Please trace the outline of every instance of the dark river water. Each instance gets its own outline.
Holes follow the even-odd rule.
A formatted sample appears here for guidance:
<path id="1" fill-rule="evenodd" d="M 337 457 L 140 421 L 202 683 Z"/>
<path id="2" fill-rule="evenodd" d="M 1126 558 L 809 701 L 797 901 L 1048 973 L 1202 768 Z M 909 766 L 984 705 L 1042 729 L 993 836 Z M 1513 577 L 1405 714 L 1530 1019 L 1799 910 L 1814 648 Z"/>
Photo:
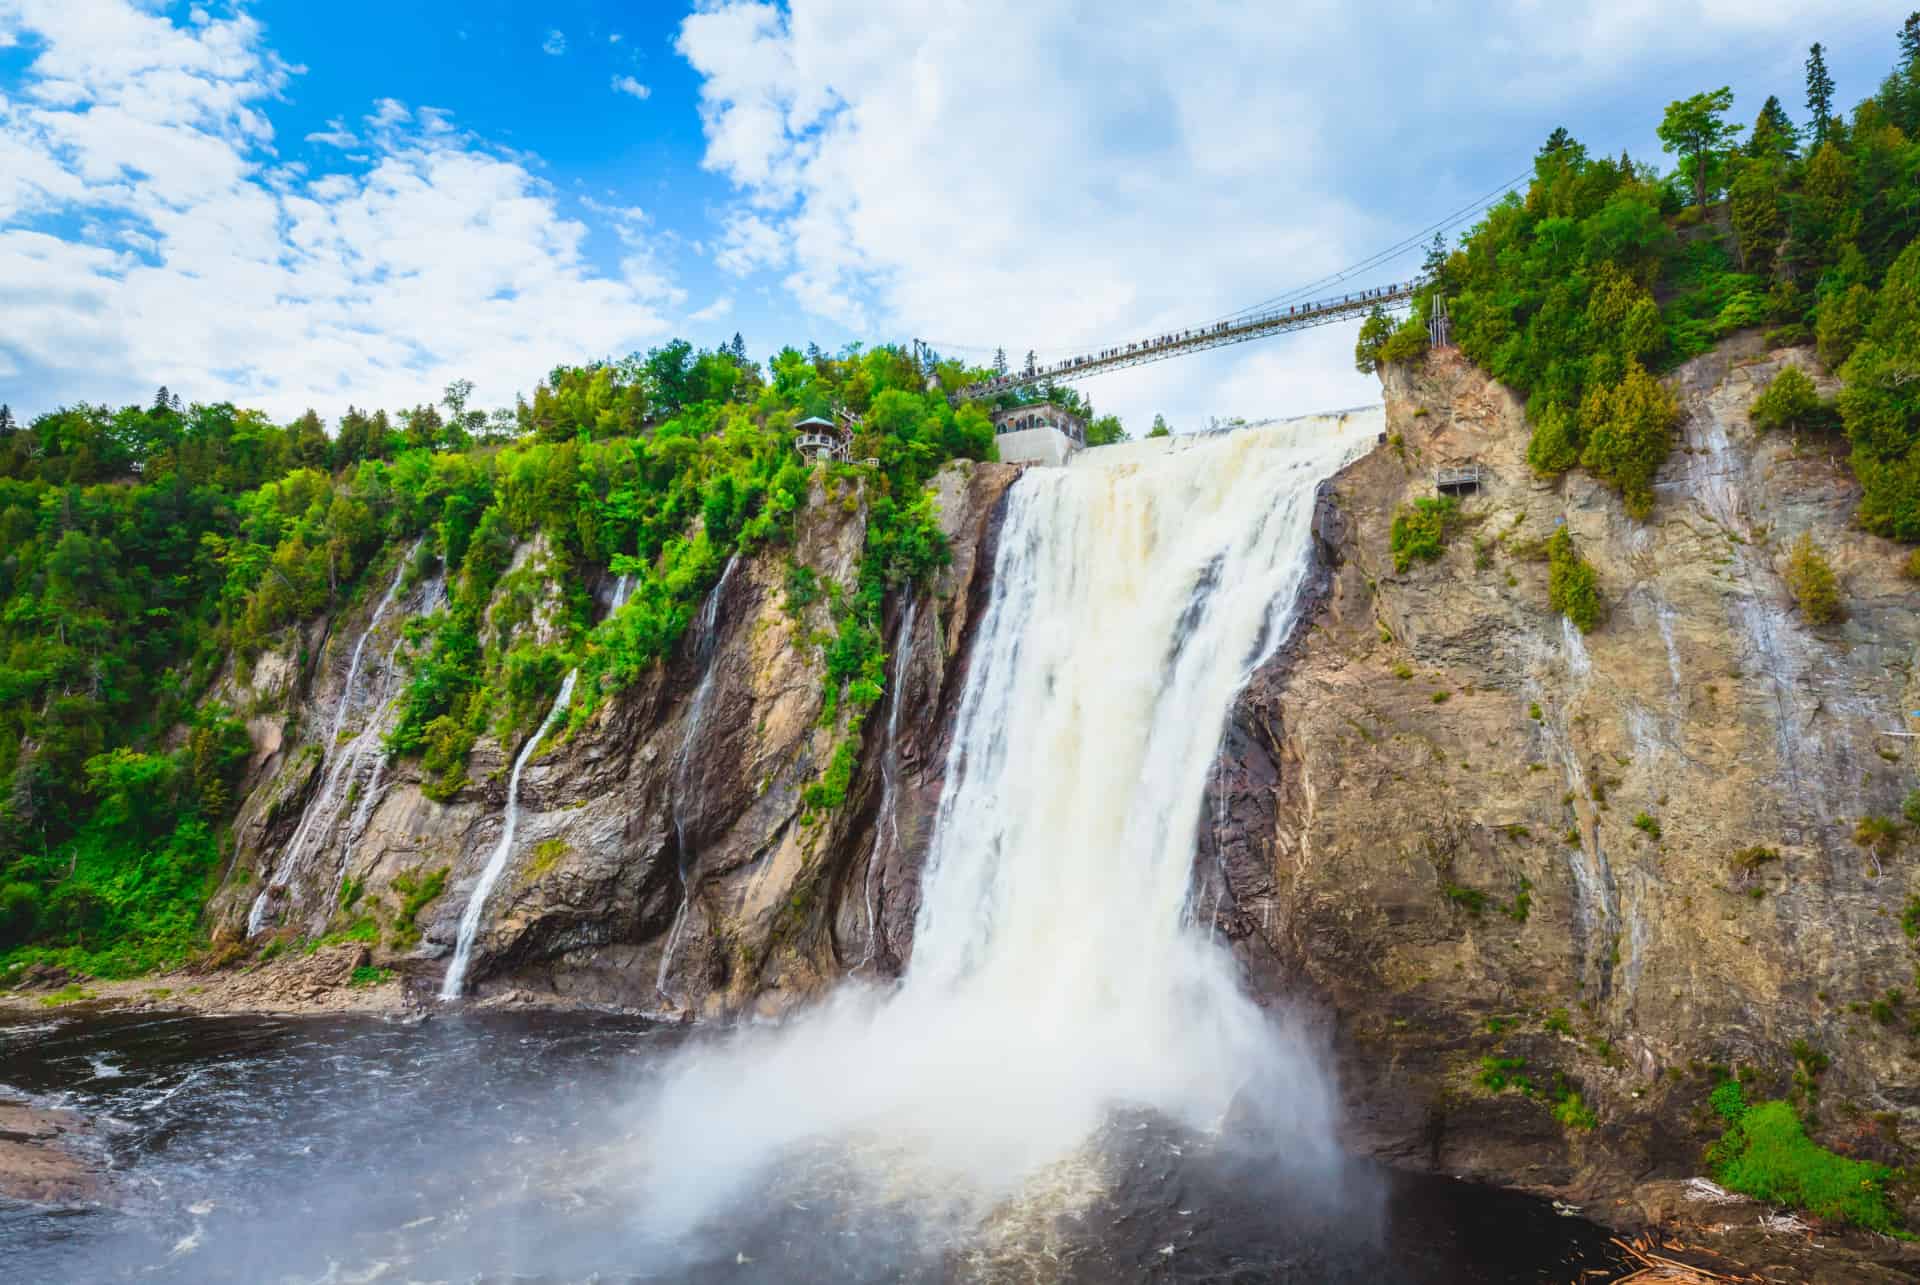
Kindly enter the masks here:
<path id="1" fill-rule="evenodd" d="M 1391 1173 L 1358 1163 L 1338 1179 L 1303 1184 L 1229 1131 L 1201 1138 L 1146 1116 L 1116 1115 L 1075 1160 L 963 1217 L 925 1191 L 849 1179 L 845 1153 L 829 1147 L 788 1157 L 694 1227 L 665 1233 L 648 1220 L 641 1176 L 670 1181 L 683 1157 L 651 1154 L 632 1107 L 686 1033 L 629 1019 L 544 1015 L 443 1016 L 426 1022 L 56 1014 L 0 1025 L 0 1094 L 88 1115 L 110 1199 L 96 1207 L 51 1210 L 0 1201 L 0 1278 L 9 1282 L 974 1281 L 1594 1282 L 1585 1272 L 1620 1266 L 1603 1232 L 1538 1200 L 1441 1178 Z"/>

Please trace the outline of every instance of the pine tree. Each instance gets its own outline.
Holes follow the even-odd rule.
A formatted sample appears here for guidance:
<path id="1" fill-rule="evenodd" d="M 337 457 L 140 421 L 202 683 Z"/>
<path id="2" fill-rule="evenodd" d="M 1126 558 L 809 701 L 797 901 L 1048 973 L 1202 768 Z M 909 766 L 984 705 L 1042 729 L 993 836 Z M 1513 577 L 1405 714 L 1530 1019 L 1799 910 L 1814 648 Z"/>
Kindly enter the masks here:
<path id="1" fill-rule="evenodd" d="M 1037 368 L 1037 360 L 1036 353 L 1030 349 L 1025 358 L 1025 371 L 1027 375 L 1031 376 Z"/>
<path id="2" fill-rule="evenodd" d="M 1542 158 L 1552 155 L 1578 145 L 1565 127 L 1556 127 L 1551 133 L 1537 155 Z"/>
<path id="3" fill-rule="evenodd" d="M 1806 68 L 1807 103 L 1810 118 L 1808 128 L 1811 147 L 1816 148 L 1827 141 L 1832 127 L 1832 106 L 1835 84 L 1825 64 L 1823 46 L 1817 42 L 1810 47 Z"/>
<path id="4" fill-rule="evenodd" d="M 15 430 L 15 422 L 9 405 L 0 402 L 0 434 L 10 433 Z"/>
<path id="5" fill-rule="evenodd" d="M 1749 156 L 1792 161 L 1797 155 L 1796 142 L 1798 131 L 1786 114 L 1777 96 L 1769 96 L 1755 121 L 1746 151 Z"/>
<path id="6" fill-rule="evenodd" d="M 1428 280 L 1439 280 L 1444 270 L 1448 256 L 1444 235 L 1436 231 L 1422 266 L 1421 275 Z"/>
<path id="7" fill-rule="evenodd" d="M 152 407 L 152 411 L 166 411 L 174 408 L 168 388 L 164 384 L 157 389 Z"/>
<path id="8" fill-rule="evenodd" d="M 1000 347 L 995 350 L 993 362 L 993 370 L 997 376 L 1004 376 L 1009 370 L 1008 360 L 1004 347 Z"/>
<path id="9" fill-rule="evenodd" d="M 1914 11 L 1906 18 L 1899 36 L 1899 42 L 1903 64 L 1910 65 L 1920 58 L 1920 11 Z"/>
<path id="10" fill-rule="evenodd" d="M 727 354 L 739 365 L 744 366 L 748 363 L 747 349 L 741 332 L 736 332 L 726 350 Z"/>

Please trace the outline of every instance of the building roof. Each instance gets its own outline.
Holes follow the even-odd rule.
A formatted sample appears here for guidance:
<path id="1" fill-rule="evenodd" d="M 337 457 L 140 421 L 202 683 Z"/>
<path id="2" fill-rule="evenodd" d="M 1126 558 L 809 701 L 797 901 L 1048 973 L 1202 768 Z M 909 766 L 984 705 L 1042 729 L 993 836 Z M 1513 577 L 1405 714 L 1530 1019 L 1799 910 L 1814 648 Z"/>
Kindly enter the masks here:
<path id="1" fill-rule="evenodd" d="M 797 430 L 819 429 L 828 432 L 837 431 L 835 426 L 830 420 L 817 416 L 811 416 L 797 422 L 793 427 Z"/>

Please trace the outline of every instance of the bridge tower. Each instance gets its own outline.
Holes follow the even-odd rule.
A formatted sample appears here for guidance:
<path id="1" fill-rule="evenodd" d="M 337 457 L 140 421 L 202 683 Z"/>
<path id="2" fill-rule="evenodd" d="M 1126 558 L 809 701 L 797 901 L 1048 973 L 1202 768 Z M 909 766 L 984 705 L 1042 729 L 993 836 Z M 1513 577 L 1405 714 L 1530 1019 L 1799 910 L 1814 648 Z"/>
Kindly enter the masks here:
<path id="1" fill-rule="evenodd" d="M 1429 334 L 1431 347 L 1438 349 L 1450 346 L 1450 318 L 1447 311 L 1445 297 L 1443 293 L 1436 289 L 1430 297 L 1429 316 Z"/>

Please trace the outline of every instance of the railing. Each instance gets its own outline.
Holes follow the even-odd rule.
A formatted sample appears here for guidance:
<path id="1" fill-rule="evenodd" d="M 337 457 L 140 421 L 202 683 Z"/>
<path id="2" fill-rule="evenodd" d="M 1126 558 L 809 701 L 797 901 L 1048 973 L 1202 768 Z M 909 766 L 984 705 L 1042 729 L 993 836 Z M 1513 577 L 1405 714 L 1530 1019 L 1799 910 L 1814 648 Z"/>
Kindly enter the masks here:
<path id="1" fill-rule="evenodd" d="M 845 443 L 838 437 L 822 433 L 804 432 L 797 435 L 795 446 L 802 455 L 813 459 L 822 456 L 840 459 L 847 458 L 847 449 Z"/>
<path id="2" fill-rule="evenodd" d="M 1177 331 L 1067 359 L 1023 372 L 1014 372 L 965 387 L 954 396 L 959 401 L 985 398 L 1051 383 L 1059 383 L 1261 337 L 1327 324 L 1379 307 L 1409 302 L 1426 283 L 1410 280 L 1331 299 L 1272 309 L 1196 329 Z"/>
<path id="3" fill-rule="evenodd" d="M 1454 466 L 1444 466 L 1436 469 L 1435 482 L 1436 489 L 1442 492 L 1454 490 L 1476 489 L 1485 478 L 1480 465 L 1476 464 Z"/>

